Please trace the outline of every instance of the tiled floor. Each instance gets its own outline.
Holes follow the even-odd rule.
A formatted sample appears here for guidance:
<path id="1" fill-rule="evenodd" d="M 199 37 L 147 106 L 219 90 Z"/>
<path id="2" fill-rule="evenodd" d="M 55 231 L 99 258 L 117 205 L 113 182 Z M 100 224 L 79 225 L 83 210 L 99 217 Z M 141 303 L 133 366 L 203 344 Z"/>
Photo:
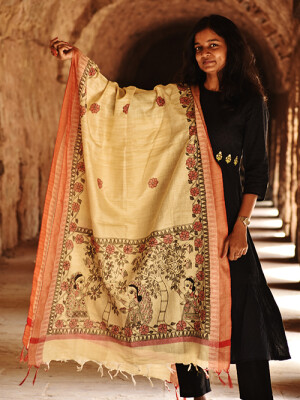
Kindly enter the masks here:
<path id="1" fill-rule="evenodd" d="M 95 366 L 91 363 L 86 364 L 81 372 L 77 372 L 75 363 L 65 363 L 53 362 L 49 371 L 39 371 L 36 383 L 32 387 L 33 371 L 23 386 L 17 386 L 27 373 L 26 365 L 18 363 L 21 347 L 21 338 L 27 314 L 36 246 L 34 242 L 21 246 L 0 260 L 0 400 L 34 399 L 39 400 L 47 399 L 60 400 L 76 399 L 93 400 L 145 400 L 176 399 L 173 387 L 169 391 L 161 381 L 155 379 L 153 388 L 146 378 L 136 378 L 137 386 L 120 375 L 112 381 L 106 372 L 102 379 Z M 292 356 L 292 360 L 281 362 L 271 362 L 271 368 L 274 396 L 275 400 L 284 399 L 300 399 L 300 271 L 299 264 L 295 264 L 292 259 L 294 248 L 284 237 L 283 233 L 280 229 L 281 223 L 276 217 L 276 210 L 269 208 L 260 208 L 255 211 L 257 217 L 252 220 L 252 233 L 263 264 L 266 277 L 283 315 Z M 216 377 L 212 376 L 212 391 L 206 398 L 211 399 L 239 399 L 235 370 L 233 366 L 231 372 L 234 388 L 224 387 Z"/>

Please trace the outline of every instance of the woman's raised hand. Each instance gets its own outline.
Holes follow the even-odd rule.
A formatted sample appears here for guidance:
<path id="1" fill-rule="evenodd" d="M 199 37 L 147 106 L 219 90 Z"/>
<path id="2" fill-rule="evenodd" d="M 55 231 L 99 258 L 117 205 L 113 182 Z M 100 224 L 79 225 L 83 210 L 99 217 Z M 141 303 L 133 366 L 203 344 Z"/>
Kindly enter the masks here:
<path id="1" fill-rule="evenodd" d="M 72 58 L 73 54 L 73 45 L 72 47 L 69 43 L 60 40 L 56 37 L 50 41 L 49 47 L 53 56 L 57 57 L 59 59 L 64 61 Z"/>

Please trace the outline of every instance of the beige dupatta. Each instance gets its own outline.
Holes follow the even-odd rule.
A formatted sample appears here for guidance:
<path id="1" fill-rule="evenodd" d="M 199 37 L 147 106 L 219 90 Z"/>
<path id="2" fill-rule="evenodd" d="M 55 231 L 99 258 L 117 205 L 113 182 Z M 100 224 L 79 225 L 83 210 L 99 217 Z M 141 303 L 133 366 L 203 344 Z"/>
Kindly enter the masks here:
<path id="1" fill-rule="evenodd" d="M 76 51 L 73 58 L 60 123 L 46 199 L 28 318 L 23 340 L 28 353 L 26 359 L 29 365 L 38 367 L 53 360 L 75 360 L 81 365 L 89 361 L 128 373 L 170 380 L 171 365 L 175 363 L 193 364 L 219 371 L 229 369 L 231 325 L 230 312 L 231 302 L 228 258 L 220 259 L 221 247 L 227 234 L 226 216 L 221 172 L 212 155 L 199 102 L 199 92 L 186 86 L 175 85 L 157 86 L 149 92 L 132 87 L 122 89 L 115 83 L 107 81 L 93 62 Z"/>

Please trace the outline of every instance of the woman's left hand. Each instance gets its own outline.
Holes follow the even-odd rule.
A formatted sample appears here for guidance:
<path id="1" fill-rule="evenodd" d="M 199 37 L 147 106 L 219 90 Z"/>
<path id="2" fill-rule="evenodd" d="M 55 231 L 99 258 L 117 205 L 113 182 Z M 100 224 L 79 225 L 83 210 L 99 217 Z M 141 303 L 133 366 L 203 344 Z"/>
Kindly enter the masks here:
<path id="1" fill-rule="evenodd" d="M 247 253 L 248 248 L 247 237 L 247 229 L 241 221 L 237 221 L 231 233 L 226 239 L 224 243 L 223 251 L 221 257 L 228 256 L 229 261 L 234 261 L 238 259 Z"/>

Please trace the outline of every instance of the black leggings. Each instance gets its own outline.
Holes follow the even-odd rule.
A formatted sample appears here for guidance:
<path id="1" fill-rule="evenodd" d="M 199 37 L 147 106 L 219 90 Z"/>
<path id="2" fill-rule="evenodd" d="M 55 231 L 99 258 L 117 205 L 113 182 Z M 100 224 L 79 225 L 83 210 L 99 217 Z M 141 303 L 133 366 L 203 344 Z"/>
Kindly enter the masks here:
<path id="1" fill-rule="evenodd" d="M 268 361 L 263 360 L 261 361 L 254 361 L 240 362 L 236 364 L 240 396 L 241 400 L 273 400 L 272 391 Z M 209 379 L 207 379 L 203 370 L 198 367 L 198 372 L 194 366 L 188 371 L 189 366 L 182 364 L 176 364 L 176 365 L 181 397 L 199 397 L 211 391 Z"/>

